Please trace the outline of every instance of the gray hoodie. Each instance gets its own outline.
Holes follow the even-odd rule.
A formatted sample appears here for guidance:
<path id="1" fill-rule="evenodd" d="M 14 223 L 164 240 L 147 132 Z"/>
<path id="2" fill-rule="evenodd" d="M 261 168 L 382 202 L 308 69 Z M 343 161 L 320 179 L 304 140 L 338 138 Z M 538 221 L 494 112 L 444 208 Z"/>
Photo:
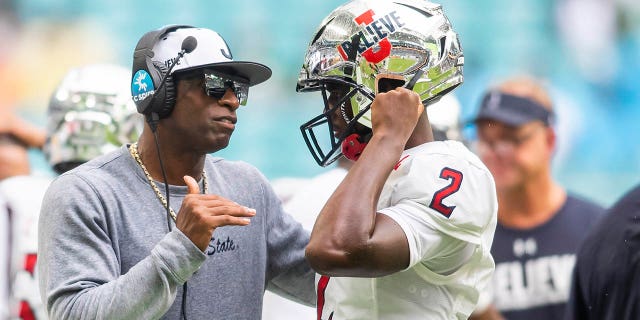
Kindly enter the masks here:
<path id="1" fill-rule="evenodd" d="M 208 249 L 203 253 L 171 222 L 173 228 L 168 229 L 166 212 L 141 170 L 124 145 L 117 151 L 95 159 L 57 178 L 50 186 L 44 199 L 39 222 L 38 267 L 40 290 L 51 319 L 180 319 L 182 306 L 188 319 L 260 319 L 263 293 L 266 288 L 309 304 L 314 304 L 314 274 L 304 259 L 304 248 L 308 241 L 309 234 L 283 210 L 280 202 L 263 175 L 255 168 L 243 162 L 231 162 L 208 155 L 205 164 L 209 193 L 219 195 L 258 211 L 248 226 L 224 226 L 215 230 Z M 187 191 L 186 187 L 170 185 L 171 206 L 177 213 Z M 186 299 L 182 303 L 183 285 L 187 282 Z M 164 194 L 164 184 L 158 183 L 159 188 Z"/>

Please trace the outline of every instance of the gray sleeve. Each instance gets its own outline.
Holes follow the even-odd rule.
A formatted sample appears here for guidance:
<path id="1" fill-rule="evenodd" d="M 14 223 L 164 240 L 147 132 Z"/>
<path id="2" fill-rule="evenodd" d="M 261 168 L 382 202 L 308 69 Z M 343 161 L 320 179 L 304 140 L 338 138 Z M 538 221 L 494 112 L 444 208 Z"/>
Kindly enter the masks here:
<path id="1" fill-rule="evenodd" d="M 268 183 L 265 179 L 263 185 L 265 196 L 266 208 L 269 208 L 267 216 L 266 228 L 268 252 L 268 273 L 270 281 L 267 285 L 267 289 L 288 299 L 311 306 L 315 306 L 316 297 L 315 290 L 315 273 L 305 259 L 304 251 L 309 239 L 309 233 L 291 216 L 285 212 L 280 201 Z"/>
<path id="2" fill-rule="evenodd" d="M 178 228 L 167 234 L 155 245 L 150 254 L 122 275 L 117 254 L 112 244 L 114 230 L 109 230 L 108 219 L 113 219 L 105 208 L 104 199 L 89 182 L 78 176 L 68 174 L 60 177 L 52 183 L 45 196 L 40 214 L 38 241 L 38 264 L 39 282 L 42 298 L 51 319 L 158 319 L 169 309 L 175 299 L 177 287 L 183 284 L 202 264 L 206 257 Z"/>

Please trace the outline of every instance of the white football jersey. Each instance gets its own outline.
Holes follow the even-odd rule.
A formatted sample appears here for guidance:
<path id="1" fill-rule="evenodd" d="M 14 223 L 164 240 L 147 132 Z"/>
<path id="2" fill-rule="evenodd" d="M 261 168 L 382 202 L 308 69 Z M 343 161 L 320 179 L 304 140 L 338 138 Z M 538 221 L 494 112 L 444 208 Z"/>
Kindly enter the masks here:
<path id="1" fill-rule="evenodd" d="M 11 235 L 10 260 L 10 282 L 11 290 L 9 296 L 11 319 L 46 319 L 46 312 L 39 293 L 36 264 L 37 256 L 37 227 L 41 204 L 44 194 L 50 183 L 51 179 L 31 176 L 17 176 L 0 181 L 0 192 L 11 208 Z"/>
<path id="2" fill-rule="evenodd" d="M 495 184 L 491 174 L 481 161 L 462 144 L 455 141 L 438 141 L 424 144 L 404 151 L 399 161 L 385 183 L 378 204 L 378 212 L 391 217 L 405 232 L 410 250 L 410 263 L 407 269 L 388 276 L 376 278 L 358 278 L 317 276 L 318 308 L 322 320 L 356 320 L 467 319 L 477 304 L 479 292 L 487 286 L 494 269 L 494 263 L 490 251 L 497 220 L 497 201 Z"/>

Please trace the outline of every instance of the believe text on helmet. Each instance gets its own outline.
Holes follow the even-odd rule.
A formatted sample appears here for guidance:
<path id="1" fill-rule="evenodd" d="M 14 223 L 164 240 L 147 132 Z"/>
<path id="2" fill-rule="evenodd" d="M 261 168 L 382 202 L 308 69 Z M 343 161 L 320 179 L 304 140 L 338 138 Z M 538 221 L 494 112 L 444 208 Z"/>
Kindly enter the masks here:
<path id="1" fill-rule="evenodd" d="M 372 17 L 376 14 L 370 9 L 353 20 L 360 25 L 363 25 L 363 29 L 356 34 L 360 39 L 357 50 L 366 60 L 372 63 L 377 63 L 381 61 L 389 55 L 391 50 L 392 46 L 387 37 L 391 34 L 395 32 L 404 25 L 396 11 L 392 11 L 382 17 L 375 20 Z M 353 50 L 351 41 L 343 41 L 337 48 L 341 56 L 344 60 L 348 60 L 348 53 Z M 375 52 L 374 45 L 380 46 Z"/>

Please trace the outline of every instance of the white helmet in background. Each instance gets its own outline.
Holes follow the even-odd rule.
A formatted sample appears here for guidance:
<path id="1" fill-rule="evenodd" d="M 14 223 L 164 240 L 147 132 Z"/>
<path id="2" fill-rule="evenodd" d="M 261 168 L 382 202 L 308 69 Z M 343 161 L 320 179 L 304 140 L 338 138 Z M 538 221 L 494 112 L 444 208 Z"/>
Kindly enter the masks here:
<path id="1" fill-rule="evenodd" d="M 60 174 L 96 157 L 116 149 L 126 143 L 136 141 L 142 131 L 143 125 L 143 117 L 137 113 L 136 107 L 131 98 L 129 84 L 131 76 L 129 69 L 117 65 L 95 64 L 71 69 L 64 77 L 51 97 L 48 108 L 47 137 L 44 147 L 44 153 L 48 162 L 56 172 Z"/>
<path id="2" fill-rule="evenodd" d="M 464 138 L 462 132 L 461 109 L 460 102 L 452 92 L 441 97 L 440 100 L 430 105 L 426 108 L 428 116 L 434 135 L 434 139 L 438 141 L 453 140 L 464 142 Z"/>

